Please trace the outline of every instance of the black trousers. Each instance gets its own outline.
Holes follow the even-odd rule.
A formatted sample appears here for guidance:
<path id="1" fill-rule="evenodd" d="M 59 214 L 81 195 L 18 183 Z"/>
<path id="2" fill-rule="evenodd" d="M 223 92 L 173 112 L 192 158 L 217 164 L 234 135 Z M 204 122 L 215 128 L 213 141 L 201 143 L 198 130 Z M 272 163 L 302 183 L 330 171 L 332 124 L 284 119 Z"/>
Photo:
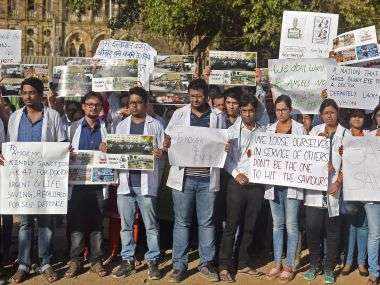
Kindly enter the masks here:
<path id="1" fill-rule="evenodd" d="M 229 269 L 233 257 L 233 253 L 235 242 L 235 237 L 238 226 L 240 226 L 240 233 L 241 239 L 240 246 L 238 249 L 238 268 L 241 269 L 250 265 L 250 259 L 249 248 L 253 240 L 255 223 L 262 206 L 264 194 L 264 189 L 263 185 L 255 184 L 250 184 L 243 186 L 239 185 L 232 177 L 228 182 L 226 205 L 227 209 L 226 218 L 226 226 L 223 233 L 219 253 L 219 269 Z"/>
<path id="2" fill-rule="evenodd" d="M 306 222 L 306 235 L 310 258 L 310 264 L 311 268 L 319 268 L 321 261 L 321 250 L 324 237 L 326 237 L 327 241 L 326 255 L 324 267 L 325 272 L 332 272 L 334 270 L 339 252 L 339 248 L 341 227 L 341 216 L 331 217 L 328 216 L 328 211 L 329 210 L 315 207 L 305 206 Z"/>
<path id="3" fill-rule="evenodd" d="M 105 201 L 103 198 L 102 186 L 96 185 L 88 185 L 84 186 L 75 186 L 70 200 L 68 204 L 68 213 L 67 218 L 71 241 L 70 258 L 73 260 L 81 260 L 85 244 L 85 237 L 88 233 L 90 242 L 90 262 L 94 263 L 100 260 L 103 255 L 102 247 L 103 237 L 103 221 L 105 206 Z"/>

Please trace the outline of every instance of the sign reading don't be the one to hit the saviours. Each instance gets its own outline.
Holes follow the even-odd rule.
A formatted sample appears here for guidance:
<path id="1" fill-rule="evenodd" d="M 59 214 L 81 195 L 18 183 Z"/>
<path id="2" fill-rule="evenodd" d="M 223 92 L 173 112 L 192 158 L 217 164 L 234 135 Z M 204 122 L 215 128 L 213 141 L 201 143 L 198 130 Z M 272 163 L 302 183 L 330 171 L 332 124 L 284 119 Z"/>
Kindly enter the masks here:
<path id="1" fill-rule="evenodd" d="M 250 161 L 249 180 L 253 183 L 259 183 L 273 185 L 293 187 L 314 190 L 326 191 L 328 183 L 328 174 L 327 165 L 329 158 L 329 140 L 322 137 L 299 135 L 276 134 L 262 133 L 254 136 L 249 151 L 251 152 Z"/>

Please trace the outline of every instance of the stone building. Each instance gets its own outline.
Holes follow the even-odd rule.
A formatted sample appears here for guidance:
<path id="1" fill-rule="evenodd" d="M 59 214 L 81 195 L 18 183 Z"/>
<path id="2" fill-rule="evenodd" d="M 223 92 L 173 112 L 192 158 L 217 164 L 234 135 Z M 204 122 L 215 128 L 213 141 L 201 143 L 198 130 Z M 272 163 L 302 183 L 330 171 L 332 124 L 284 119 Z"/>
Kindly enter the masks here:
<path id="1" fill-rule="evenodd" d="M 0 0 L 0 29 L 18 29 L 22 30 L 22 54 L 29 56 L 92 56 L 96 49 L 100 40 L 109 37 L 111 31 L 107 26 L 108 18 L 116 12 L 117 8 L 110 0 L 99 0 L 98 7 L 95 11 L 90 10 L 78 17 L 75 13 L 68 8 L 67 0 Z"/>

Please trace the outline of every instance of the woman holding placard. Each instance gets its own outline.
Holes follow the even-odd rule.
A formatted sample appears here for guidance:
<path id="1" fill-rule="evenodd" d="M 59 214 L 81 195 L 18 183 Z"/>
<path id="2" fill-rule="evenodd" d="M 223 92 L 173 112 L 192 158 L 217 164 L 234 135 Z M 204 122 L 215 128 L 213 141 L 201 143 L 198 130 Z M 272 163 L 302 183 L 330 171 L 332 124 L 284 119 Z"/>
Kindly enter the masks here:
<path id="1" fill-rule="evenodd" d="M 380 202 L 367 202 L 364 207 L 366 212 L 368 223 L 368 256 L 369 274 L 368 285 L 373 285 L 377 284 L 377 280 L 379 277 L 379 269 L 380 271 L 379 262 L 380 238 Z M 375 109 L 373 113 L 373 118 L 375 125 L 376 129 L 370 132 L 369 135 L 380 136 L 380 104 Z"/>
<path id="2" fill-rule="evenodd" d="M 269 200 L 273 219 L 273 242 L 275 266 L 267 274 L 267 279 L 271 280 L 277 278 L 283 281 L 291 281 L 295 275 L 294 271 L 297 248 L 299 240 L 298 215 L 301 202 L 303 199 L 303 189 L 280 186 L 266 185 L 265 198 Z M 272 133 L 304 135 L 306 132 L 303 125 L 293 120 L 290 115 L 292 110 L 292 103 L 290 98 L 286 95 L 280 95 L 275 101 L 275 112 L 277 121 L 268 127 L 267 131 Z M 286 265 L 282 266 L 282 261 L 285 226 L 287 234 L 287 244 Z"/>
<path id="3" fill-rule="evenodd" d="M 319 111 L 324 123 L 316 126 L 310 132 L 310 136 L 323 136 L 330 140 L 330 146 L 328 166 L 328 187 L 327 192 L 308 190 L 305 191 L 306 234 L 310 257 L 310 269 L 304 274 L 304 278 L 309 281 L 315 279 L 320 270 L 321 256 L 321 248 L 325 235 L 326 241 L 325 255 L 324 262 L 324 284 L 331 284 L 335 282 L 334 271 L 339 249 L 341 219 L 339 212 L 340 195 L 343 177 L 341 171 L 341 165 L 342 161 L 339 150 L 342 145 L 342 140 L 346 134 L 347 130 L 338 123 L 338 107 L 335 101 L 328 98 L 323 101 Z"/>
<path id="4" fill-rule="evenodd" d="M 354 256 L 355 246 L 357 243 L 357 262 L 360 275 L 364 276 L 368 276 L 368 271 L 366 267 L 367 246 L 368 234 L 368 224 L 363 202 L 358 201 L 348 201 L 344 203 L 344 208 L 345 232 L 344 237 L 346 238 L 345 247 L 345 265 L 341 272 L 342 275 L 347 275 L 352 272 L 353 258 Z M 363 136 L 368 132 L 363 129 L 365 121 L 365 114 L 364 110 L 354 109 L 349 112 L 349 120 L 350 130 L 347 135 L 358 136 Z"/>

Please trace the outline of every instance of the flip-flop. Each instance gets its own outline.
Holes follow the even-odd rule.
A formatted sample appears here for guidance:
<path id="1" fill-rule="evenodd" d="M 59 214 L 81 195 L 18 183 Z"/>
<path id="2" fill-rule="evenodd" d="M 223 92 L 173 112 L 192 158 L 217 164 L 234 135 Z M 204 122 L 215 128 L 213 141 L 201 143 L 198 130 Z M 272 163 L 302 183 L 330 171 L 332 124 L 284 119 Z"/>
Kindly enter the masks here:
<path id="1" fill-rule="evenodd" d="M 235 281 L 233 277 L 231 275 L 227 270 L 222 270 L 224 271 L 219 272 L 219 276 L 220 280 L 221 281 L 229 283 L 234 283 Z"/>
<path id="2" fill-rule="evenodd" d="M 251 276 L 256 277 L 260 277 L 266 275 L 262 272 L 258 271 L 254 269 L 249 268 L 248 270 L 238 270 L 237 272 L 238 274 L 242 274 Z"/>

